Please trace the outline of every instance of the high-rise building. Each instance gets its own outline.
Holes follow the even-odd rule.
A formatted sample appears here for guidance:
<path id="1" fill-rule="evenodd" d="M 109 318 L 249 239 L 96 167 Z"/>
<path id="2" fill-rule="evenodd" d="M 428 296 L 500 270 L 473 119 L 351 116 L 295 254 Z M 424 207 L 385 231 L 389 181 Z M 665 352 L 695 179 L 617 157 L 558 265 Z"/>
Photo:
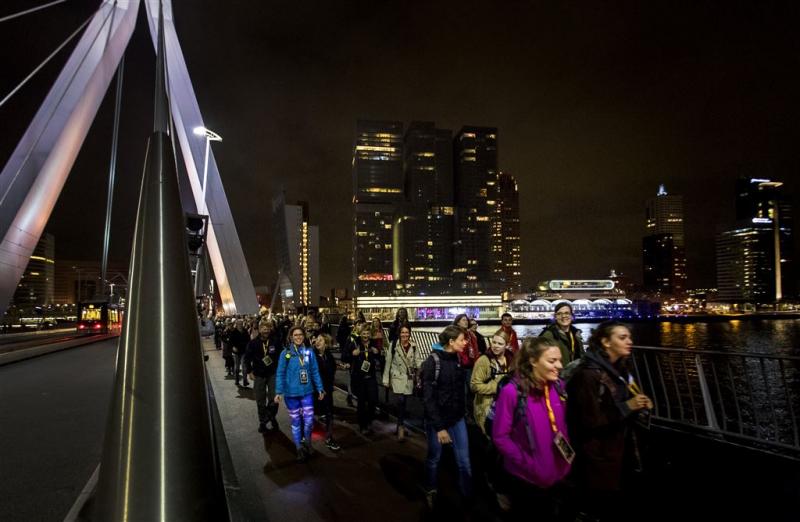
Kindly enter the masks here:
<path id="1" fill-rule="evenodd" d="M 35 306 L 54 304 L 55 265 L 55 240 L 53 235 L 45 232 L 41 236 L 36 246 L 14 294 L 12 304 L 21 310 L 31 311 Z"/>
<path id="2" fill-rule="evenodd" d="M 405 136 L 404 145 L 405 156 L 404 163 L 407 197 L 401 217 L 397 219 L 399 252 L 397 258 L 400 265 L 395 267 L 395 274 L 402 283 L 406 293 L 447 291 L 452 277 L 452 223 L 453 189 L 452 132 L 448 130 L 436 129 L 434 122 L 411 122 Z"/>
<path id="3" fill-rule="evenodd" d="M 299 202 L 295 205 L 285 204 L 285 197 L 282 193 L 273 199 L 273 229 L 274 247 L 279 268 L 278 279 L 273 296 L 273 305 L 279 296 L 285 308 L 299 309 L 309 306 L 319 306 L 320 287 L 319 270 L 319 227 L 309 224 L 309 211 L 307 202 Z"/>
<path id="4" fill-rule="evenodd" d="M 682 196 L 668 194 L 664 185 L 660 185 L 656 196 L 646 201 L 645 226 L 645 236 L 643 240 L 643 282 L 646 290 L 669 295 L 679 294 L 686 289 L 686 266 L 683 203 Z"/>
<path id="5" fill-rule="evenodd" d="M 353 149 L 353 189 L 355 206 L 353 252 L 353 278 L 355 285 L 355 295 L 386 295 L 395 290 L 394 225 L 404 198 L 405 183 L 403 173 L 403 126 L 402 122 L 358 120 L 356 130 L 356 137 Z"/>
<path id="6" fill-rule="evenodd" d="M 498 173 L 497 129 L 485 127 L 462 127 L 454 139 L 455 185 L 455 206 L 456 222 L 453 277 L 455 285 L 463 290 L 480 291 L 492 289 L 492 268 L 490 264 L 491 234 L 491 221 L 488 203 L 490 190 L 494 191 Z"/>
<path id="7" fill-rule="evenodd" d="M 513 176 L 505 172 L 500 172 L 496 180 L 496 190 L 492 191 L 496 199 L 486 201 L 490 210 L 495 209 L 492 213 L 492 251 L 491 255 L 493 279 L 500 282 L 502 289 L 510 293 L 521 293 L 521 248 L 519 204 L 519 193 L 517 183 Z"/>
<path id="8" fill-rule="evenodd" d="M 740 177 L 736 182 L 736 228 L 719 234 L 717 238 L 717 272 L 718 300 L 762 304 L 772 303 L 796 295 L 793 260 L 792 207 L 782 188 L 782 182 L 761 178 Z"/>

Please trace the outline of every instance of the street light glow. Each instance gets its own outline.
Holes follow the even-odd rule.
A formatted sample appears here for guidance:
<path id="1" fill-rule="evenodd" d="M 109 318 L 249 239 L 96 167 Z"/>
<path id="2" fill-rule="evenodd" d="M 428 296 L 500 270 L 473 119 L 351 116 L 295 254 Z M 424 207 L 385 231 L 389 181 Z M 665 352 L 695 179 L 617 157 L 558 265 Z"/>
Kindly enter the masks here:
<path id="1" fill-rule="evenodd" d="M 222 137 L 216 133 L 202 126 L 197 126 L 193 128 L 193 133 L 198 136 L 204 136 L 210 141 L 217 141 L 222 142 Z"/>

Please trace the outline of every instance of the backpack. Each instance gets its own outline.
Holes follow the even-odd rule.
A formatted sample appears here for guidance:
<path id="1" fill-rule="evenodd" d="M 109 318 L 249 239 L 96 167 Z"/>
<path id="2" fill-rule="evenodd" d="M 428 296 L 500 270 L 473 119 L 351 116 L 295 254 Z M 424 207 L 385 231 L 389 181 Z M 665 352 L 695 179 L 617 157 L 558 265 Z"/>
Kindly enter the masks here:
<path id="1" fill-rule="evenodd" d="M 496 414 L 496 402 L 502 388 L 508 384 L 513 383 L 516 389 L 517 397 L 517 405 L 514 411 L 512 422 L 512 428 L 521 418 L 524 422 L 529 446 L 531 451 L 535 451 L 536 446 L 527 415 L 527 396 L 522 391 L 518 382 L 513 380 L 513 374 L 508 374 L 498 382 L 497 392 L 489 408 L 484 424 L 484 431 L 491 439 L 494 418 Z M 563 400 L 566 395 L 563 389 L 560 381 L 556 381 L 555 387 L 559 397 Z"/>
<path id="2" fill-rule="evenodd" d="M 526 427 L 528 433 L 529 443 L 534 443 L 527 422 L 527 415 L 526 411 L 527 403 L 527 397 L 523 394 L 519 385 L 513 378 L 513 374 L 508 374 L 499 380 L 495 396 L 490 405 L 484 424 L 484 432 L 491 438 L 493 423 L 496 413 L 496 408 L 497 398 L 504 387 L 509 384 L 514 384 L 517 394 L 517 405 L 515 409 L 512 424 L 515 425 L 521 418 L 525 417 Z"/>

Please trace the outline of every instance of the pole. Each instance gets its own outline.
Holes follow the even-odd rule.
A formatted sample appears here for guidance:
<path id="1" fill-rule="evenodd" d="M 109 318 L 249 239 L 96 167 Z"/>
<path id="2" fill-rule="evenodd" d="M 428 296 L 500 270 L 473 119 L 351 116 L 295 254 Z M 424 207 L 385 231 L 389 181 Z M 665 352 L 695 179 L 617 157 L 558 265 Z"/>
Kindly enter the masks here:
<path id="1" fill-rule="evenodd" d="M 206 131 L 205 139 L 206 139 L 205 155 L 203 176 L 202 191 L 202 208 L 198 210 L 200 214 L 207 214 L 206 193 L 208 167 L 210 148 L 210 143 L 211 139 Z"/>

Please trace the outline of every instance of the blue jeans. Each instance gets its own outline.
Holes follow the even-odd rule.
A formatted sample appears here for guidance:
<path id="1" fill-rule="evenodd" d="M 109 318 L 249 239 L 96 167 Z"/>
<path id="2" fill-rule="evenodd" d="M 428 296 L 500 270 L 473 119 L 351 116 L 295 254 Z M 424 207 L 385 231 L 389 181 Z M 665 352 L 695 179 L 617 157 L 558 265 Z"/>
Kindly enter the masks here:
<path id="1" fill-rule="evenodd" d="M 465 420 L 463 418 L 446 430 L 451 439 L 458 471 L 458 490 L 464 498 L 470 498 L 472 477 L 469 453 L 469 444 Z M 428 441 L 428 451 L 426 461 L 426 480 L 425 487 L 426 491 L 433 491 L 437 489 L 438 470 L 442 449 L 442 445 L 438 442 L 437 432 L 430 424 L 426 422 L 426 433 Z"/>

